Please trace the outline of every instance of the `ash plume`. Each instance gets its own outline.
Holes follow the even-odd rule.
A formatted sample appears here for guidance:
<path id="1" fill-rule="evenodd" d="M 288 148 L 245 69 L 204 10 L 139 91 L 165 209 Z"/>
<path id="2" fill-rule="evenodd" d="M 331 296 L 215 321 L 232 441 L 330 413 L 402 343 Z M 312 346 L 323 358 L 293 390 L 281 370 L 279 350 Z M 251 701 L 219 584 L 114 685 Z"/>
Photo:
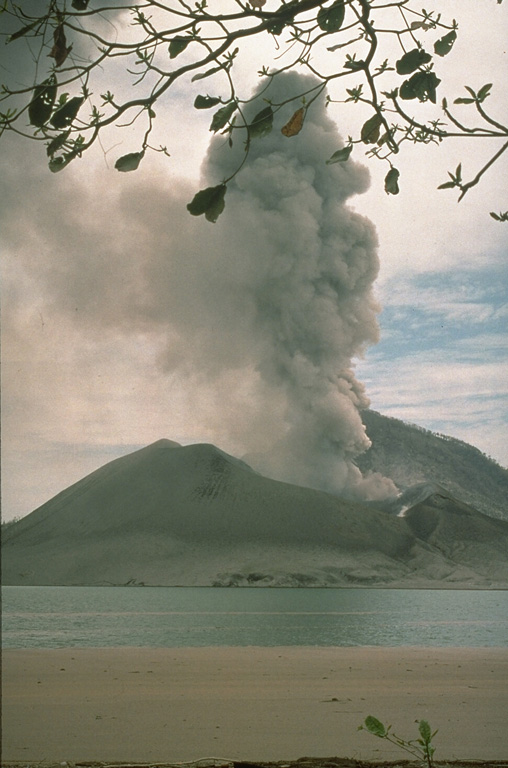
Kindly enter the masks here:
<path id="1" fill-rule="evenodd" d="M 246 165 L 228 186 L 226 210 L 208 241 L 208 267 L 201 272 L 201 279 L 223 297 L 203 319 L 198 360 L 216 359 L 216 347 L 209 332 L 226 333 L 227 349 L 233 358 L 228 364 L 248 366 L 258 381 L 262 407 L 269 412 L 272 404 L 277 404 L 268 431 L 265 424 L 264 452 L 249 451 L 250 435 L 258 433 L 255 418 L 243 434 L 248 460 L 258 470 L 277 479 L 369 499 L 382 498 L 397 493 L 393 482 L 379 475 L 362 476 L 353 459 L 370 446 L 360 414 L 369 403 L 361 383 L 355 379 L 352 360 L 378 339 L 377 304 L 371 291 L 378 272 L 375 231 L 371 222 L 349 210 L 345 201 L 368 187 L 367 170 L 351 161 L 330 167 L 323 161 L 336 150 L 340 140 L 321 100 L 309 106 L 302 132 L 288 139 L 280 130 L 300 104 L 292 101 L 277 113 L 271 133 L 252 142 Z M 243 157 L 245 136 L 233 134 L 235 148 L 231 151 L 221 136 L 213 140 L 204 164 L 202 186 L 215 184 L 228 177 Z M 261 98 L 277 103 L 313 84 L 312 79 L 290 74 L 276 78 L 245 111 L 248 121 L 266 104 Z"/>
<path id="2" fill-rule="evenodd" d="M 147 159 L 136 174 L 111 174 L 104 184 L 103 171 L 83 182 L 79 168 L 50 176 L 20 152 L 15 166 L 6 162 L 4 180 L 12 199 L 4 208 L 4 237 L 14 255 L 12 271 L 37 297 L 32 309 L 20 292 L 16 306 L 28 323 L 32 313 L 44 315 L 48 361 L 65 361 L 74 368 L 61 373 L 61 389 L 72 386 L 77 394 L 62 398 L 51 407 L 75 420 L 80 398 L 86 403 L 94 369 L 98 364 L 110 387 L 110 404 L 101 399 L 106 429 L 109 410 L 114 411 L 115 386 L 125 394 L 128 365 L 137 381 L 144 374 L 148 391 L 157 391 L 153 379 L 164 380 L 168 397 L 163 403 L 136 400 L 136 410 L 160 408 L 160 436 L 172 437 L 172 416 L 179 409 L 179 417 L 229 453 L 244 454 L 253 467 L 270 477 L 354 497 L 377 499 L 397 494 L 393 481 L 374 473 L 363 477 L 353 462 L 370 444 L 360 415 L 369 400 L 354 374 L 354 360 L 378 340 L 377 305 L 372 288 L 379 270 L 374 225 L 348 208 L 347 200 L 368 188 L 368 172 L 351 160 L 330 166 L 324 164 L 342 142 L 320 99 L 309 106 L 301 133 L 288 139 L 280 130 L 301 103 L 293 101 L 276 113 L 272 133 L 253 141 L 244 169 L 228 184 L 225 210 L 216 224 L 189 215 L 185 209 L 196 189 L 171 177 Z M 213 137 L 202 171 L 201 188 L 220 184 L 244 157 L 244 136 L 237 130 L 232 151 L 223 136 Z M 290 73 L 279 77 L 245 110 L 249 119 L 266 106 L 265 97 L 277 102 L 314 82 Z M 26 181 L 22 193 L 16 193 L 16 174 Z M 81 420 L 93 436 L 92 414 Z M 144 353 L 147 371 L 138 370 Z M 19 391 L 19 376 L 12 389 Z"/>

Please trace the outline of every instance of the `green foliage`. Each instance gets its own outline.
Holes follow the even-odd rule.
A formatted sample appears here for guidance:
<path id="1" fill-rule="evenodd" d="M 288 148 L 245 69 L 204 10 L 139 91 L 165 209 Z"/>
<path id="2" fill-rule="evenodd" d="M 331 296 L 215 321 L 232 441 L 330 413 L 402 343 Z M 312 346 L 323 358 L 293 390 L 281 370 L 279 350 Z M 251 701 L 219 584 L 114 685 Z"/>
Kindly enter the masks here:
<path id="1" fill-rule="evenodd" d="M 249 126 L 249 138 L 259 138 L 271 132 L 273 124 L 273 110 L 271 106 L 268 106 L 257 114 L 256 115 Z"/>
<path id="2" fill-rule="evenodd" d="M 51 140 L 47 146 L 47 155 L 52 156 L 63 147 L 68 140 L 70 135 L 70 129 L 65 132 L 57 135 Z"/>
<path id="3" fill-rule="evenodd" d="M 423 428 L 407 424 L 397 419 L 387 417 L 368 409 L 363 414 L 364 422 L 373 446 L 357 460 L 362 473 L 379 471 L 385 474 L 391 471 L 395 484 L 406 487 L 414 482 L 414 476 L 424 467 L 427 476 L 431 476 L 436 483 L 445 485 L 452 495 L 461 497 L 463 501 L 484 514 L 499 518 L 506 518 L 507 471 L 472 446 L 449 436 L 439 435 Z M 488 220 L 491 227 L 496 225 L 493 220 Z M 408 460 L 402 466 L 401 457 Z"/>
<path id="4" fill-rule="evenodd" d="M 456 169 L 455 173 L 450 173 L 448 174 L 451 180 L 440 185 L 439 185 L 438 189 L 449 189 L 457 187 L 461 190 L 462 184 L 462 167 L 460 163 Z"/>
<path id="5" fill-rule="evenodd" d="M 360 112 L 348 144 L 323 161 L 330 165 L 348 160 L 354 145 L 365 145 L 364 156 L 389 162 L 390 168 L 383 182 L 388 195 L 399 195 L 399 171 L 392 166 L 392 155 L 409 151 L 413 144 L 440 143 L 449 138 L 475 138 L 475 142 L 497 142 L 494 154 L 469 182 L 453 173 L 440 189 L 458 189 L 462 197 L 508 149 L 508 126 L 484 110 L 493 85 L 489 83 L 476 90 L 466 85 L 467 94 L 452 103 L 469 107 L 474 119 L 467 123 L 453 113 L 443 97 L 439 111 L 437 94 L 444 90 L 443 58 L 453 54 L 460 30 L 457 20 L 444 18 L 439 0 L 428 0 L 436 7 L 424 9 L 414 0 L 380 3 L 364 0 L 255 0 L 246 4 L 225 0 L 218 7 L 203 0 L 190 4 L 176 0 L 134 0 L 130 3 L 108 3 L 103 0 L 41 0 L 26 8 L 17 0 L 1 0 L 4 42 L 23 52 L 29 72 L 24 85 L 17 70 L 3 70 L 0 86 L 0 136 L 7 131 L 45 142 L 51 172 L 58 172 L 100 140 L 103 130 L 139 129 L 139 151 L 120 157 L 115 166 L 121 172 L 136 170 L 147 151 L 168 152 L 149 145 L 149 137 L 160 118 L 155 110 L 159 99 L 170 105 L 174 91 L 180 99 L 186 83 L 212 78 L 215 96 L 197 95 L 192 103 L 197 111 L 218 107 L 211 118 L 210 131 L 224 133 L 230 146 L 240 130 L 246 151 L 230 178 L 240 171 L 251 148 L 251 141 L 267 135 L 276 124 L 278 111 L 288 103 L 302 104 L 280 129 L 284 137 L 294 137 L 304 130 L 307 111 L 315 99 L 326 99 L 326 104 L 350 102 Z M 312 72 L 316 83 L 289 94 L 283 103 L 270 103 L 251 120 L 245 107 L 252 98 L 238 91 L 235 62 L 244 55 L 241 80 L 250 92 L 257 73 L 267 84 L 287 71 Z M 214 188 L 218 202 L 201 212 L 213 222 L 223 209 L 226 180 Z M 270 65 L 256 59 L 255 46 L 245 44 L 259 40 L 259 57 L 265 56 L 268 42 L 272 48 Z M 406 102 L 414 102 L 418 118 L 408 113 Z M 473 71 L 475 63 L 468 59 L 468 71 Z M 249 65 L 253 82 L 247 82 Z"/>
<path id="6" fill-rule="evenodd" d="M 343 23 L 345 16 L 345 6 L 343 0 L 337 0 L 329 7 L 322 7 L 317 16 L 317 22 L 320 28 L 327 33 L 333 33 L 339 31 Z"/>
<path id="7" fill-rule="evenodd" d="M 191 37 L 175 37 L 170 41 L 169 48 L 169 53 L 170 59 L 174 59 L 187 48 L 192 39 Z"/>
<path id="8" fill-rule="evenodd" d="M 57 93 L 56 76 L 53 74 L 39 86 L 35 86 L 32 99 L 28 106 L 28 112 L 30 124 L 37 127 L 41 127 L 48 122 L 52 112 Z"/>
<path id="9" fill-rule="evenodd" d="M 192 82 L 207 78 L 219 72 L 224 69 L 221 64 L 220 66 L 213 67 L 203 72 L 198 73 L 191 78 Z"/>
<path id="10" fill-rule="evenodd" d="M 500 222 L 504 222 L 508 221 L 508 211 L 504 212 L 499 212 L 501 213 L 497 214 L 494 212 L 490 212 L 490 216 L 495 220 Z"/>
<path id="11" fill-rule="evenodd" d="M 476 93 L 471 87 L 465 86 L 465 90 L 466 90 L 471 94 L 471 98 L 464 97 L 455 99 L 454 102 L 456 104 L 474 104 L 472 103 L 480 104 L 490 95 L 490 91 L 494 84 L 490 83 L 485 85 Z"/>
<path id="12" fill-rule="evenodd" d="M 429 100 L 435 104 L 437 96 L 436 91 L 437 87 L 441 81 L 437 77 L 433 71 L 417 71 L 411 78 L 403 83 L 400 89 L 400 98 L 406 100 L 417 99 L 422 102 Z"/>
<path id="13" fill-rule="evenodd" d="M 353 149 L 353 145 L 351 144 L 341 149 L 336 151 L 326 162 L 328 164 L 333 164 L 339 162 L 344 162 L 349 159 L 350 156 Z"/>
<path id="14" fill-rule="evenodd" d="M 387 734 L 386 728 L 378 719 L 373 716 L 368 716 L 365 721 L 365 728 L 371 733 L 379 737 L 384 738 Z"/>
<path id="15" fill-rule="evenodd" d="M 278 10 L 267 24 L 267 30 L 272 34 L 277 36 L 280 35 L 287 25 L 293 23 L 299 0 L 291 0 L 287 3 L 283 2 Z"/>
<path id="16" fill-rule="evenodd" d="M 399 75 L 403 75 L 410 74 L 423 65 L 429 63 L 432 59 L 431 55 L 421 49 L 417 48 L 408 52 L 400 59 L 396 63 L 396 70 Z"/>
<path id="17" fill-rule="evenodd" d="M 210 127 L 210 131 L 216 132 L 223 128 L 229 121 L 233 114 L 236 110 L 238 105 L 236 101 L 233 101 L 221 108 L 214 114 Z"/>
<path id="18" fill-rule="evenodd" d="M 413 756 L 425 762 L 428 768 L 433 768 L 433 758 L 435 751 L 432 740 L 438 731 L 432 732 L 430 725 L 426 720 L 417 721 L 418 727 L 419 738 L 411 740 L 405 740 L 393 733 L 390 725 L 386 727 L 376 718 L 372 716 L 368 716 L 365 720 L 363 725 L 359 726 L 358 730 L 366 730 L 373 735 L 399 747 Z"/>
<path id="19" fill-rule="evenodd" d="M 195 216 L 204 215 L 208 221 L 215 223 L 220 215 L 223 211 L 225 206 L 225 195 L 227 188 L 224 183 L 217 186 L 207 188 L 198 192 L 187 206 L 188 211 Z"/>
<path id="20" fill-rule="evenodd" d="M 145 152 L 143 151 L 136 153 L 130 153 L 123 156 L 118 159 L 115 164 L 115 169 L 122 172 L 129 172 L 137 169 L 140 163 L 144 156 Z"/>
<path id="21" fill-rule="evenodd" d="M 198 95 L 194 102 L 194 107 L 197 109 L 207 109 L 217 105 L 220 101 L 220 97 L 216 97 L 204 96 Z"/>
<path id="22" fill-rule="evenodd" d="M 56 173 L 64 169 L 68 163 L 70 159 L 65 154 L 61 156 L 51 158 L 48 164 L 48 166 L 51 172 Z"/>
<path id="23" fill-rule="evenodd" d="M 377 113 L 365 122 L 361 130 L 361 141 L 366 144 L 377 142 L 380 136 L 380 131 L 382 124 L 382 118 L 381 114 Z"/>
<path id="24" fill-rule="evenodd" d="M 436 54 L 442 57 L 448 54 L 452 50 L 453 45 L 457 38 L 457 34 L 455 30 L 453 30 L 446 35 L 435 42 L 434 46 L 434 50 Z"/>
<path id="25" fill-rule="evenodd" d="M 53 128 L 59 130 L 68 127 L 76 117 L 84 101 L 83 97 L 74 97 L 62 104 L 53 114 L 50 121 Z"/>
<path id="26" fill-rule="evenodd" d="M 28 34 L 31 31 L 35 29 L 38 25 L 38 21 L 36 21 L 24 26 L 14 33 L 8 37 L 6 42 L 9 43 Z"/>
<path id="27" fill-rule="evenodd" d="M 387 174 L 385 178 L 385 190 L 387 194 L 397 195 L 399 192 L 398 180 L 400 175 L 400 173 L 396 167 L 392 167 Z"/>

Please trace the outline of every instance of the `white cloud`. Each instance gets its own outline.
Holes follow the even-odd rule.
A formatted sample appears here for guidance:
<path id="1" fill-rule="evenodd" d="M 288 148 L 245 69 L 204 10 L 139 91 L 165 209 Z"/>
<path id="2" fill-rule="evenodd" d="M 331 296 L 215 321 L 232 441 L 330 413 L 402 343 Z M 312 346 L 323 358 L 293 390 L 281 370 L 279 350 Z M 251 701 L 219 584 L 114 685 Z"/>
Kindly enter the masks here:
<path id="1" fill-rule="evenodd" d="M 508 450 L 506 440 L 506 426 L 508 419 L 508 365 L 505 358 L 498 355 L 499 338 L 483 337 L 474 341 L 464 340 L 455 345 L 391 357 L 387 355 L 371 355 L 367 361 L 358 363 L 357 374 L 365 382 L 371 401 L 371 407 L 383 413 L 468 442 L 494 458 L 504 466 L 508 466 Z M 491 343 L 490 353 L 482 353 L 481 344 Z"/>
<path id="2" fill-rule="evenodd" d="M 506 264 L 494 267 L 483 264 L 472 269 L 437 271 L 427 274 L 405 274 L 385 282 L 382 293 L 384 309 L 381 319 L 381 341 L 358 366 L 358 374 L 365 383 L 374 408 L 380 411 L 472 443 L 504 465 L 508 465 L 508 453 L 505 440 L 508 417 L 508 336 L 506 332 L 507 297 Z"/>

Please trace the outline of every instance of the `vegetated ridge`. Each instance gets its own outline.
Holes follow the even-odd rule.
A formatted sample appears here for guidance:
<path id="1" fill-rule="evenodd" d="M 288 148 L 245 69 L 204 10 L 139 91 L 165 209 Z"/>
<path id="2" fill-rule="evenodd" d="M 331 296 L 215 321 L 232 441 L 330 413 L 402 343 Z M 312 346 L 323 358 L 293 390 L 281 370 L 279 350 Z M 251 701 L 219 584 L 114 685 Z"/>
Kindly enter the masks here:
<path id="1" fill-rule="evenodd" d="M 357 459 L 357 463 L 362 472 L 375 471 L 392 478 L 401 491 L 422 483 L 434 483 L 442 486 L 451 494 L 480 512 L 490 516 L 508 520 L 508 471 L 476 448 L 457 439 L 433 433 L 420 427 L 381 414 L 372 410 L 362 412 L 362 418 L 372 443 L 371 448 Z"/>

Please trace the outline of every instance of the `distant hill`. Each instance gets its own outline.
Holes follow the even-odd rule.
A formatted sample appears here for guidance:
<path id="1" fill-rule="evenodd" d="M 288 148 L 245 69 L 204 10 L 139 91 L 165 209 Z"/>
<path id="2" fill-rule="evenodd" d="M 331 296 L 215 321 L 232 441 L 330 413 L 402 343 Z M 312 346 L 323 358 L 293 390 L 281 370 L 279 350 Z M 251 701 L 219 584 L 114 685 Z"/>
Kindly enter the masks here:
<path id="1" fill-rule="evenodd" d="M 489 518 L 451 496 L 446 490 L 433 486 L 418 491 L 401 516 L 313 490 L 271 480 L 254 472 L 244 463 L 207 444 L 183 446 L 164 439 L 110 463 L 78 482 L 2 532 L 2 576 L 4 584 L 75 585 L 90 584 L 314 586 L 497 587 L 508 588 L 508 522 Z"/>
<path id="2" fill-rule="evenodd" d="M 362 413 L 362 418 L 373 446 L 356 461 L 362 472 L 373 470 L 392 478 L 401 490 L 423 483 L 435 483 L 441 485 L 451 494 L 480 512 L 490 516 L 508 520 L 508 471 L 474 447 L 456 439 L 436 434 L 411 424 L 369 410 Z"/>

